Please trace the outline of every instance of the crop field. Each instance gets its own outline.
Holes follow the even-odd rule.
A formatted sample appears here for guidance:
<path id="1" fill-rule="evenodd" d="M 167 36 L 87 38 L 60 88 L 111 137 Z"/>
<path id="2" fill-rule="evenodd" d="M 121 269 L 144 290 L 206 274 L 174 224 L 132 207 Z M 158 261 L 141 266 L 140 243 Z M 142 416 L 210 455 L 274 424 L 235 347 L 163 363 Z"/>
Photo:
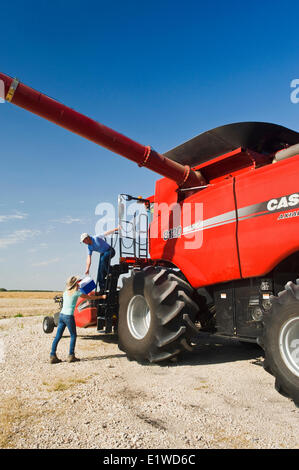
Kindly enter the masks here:
<path id="1" fill-rule="evenodd" d="M 52 314 L 59 310 L 59 305 L 52 299 L 57 295 L 61 295 L 61 292 L 34 292 L 9 291 L 5 292 L 0 292 L 0 319 L 16 317 L 43 315 L 47 315 Z"/>

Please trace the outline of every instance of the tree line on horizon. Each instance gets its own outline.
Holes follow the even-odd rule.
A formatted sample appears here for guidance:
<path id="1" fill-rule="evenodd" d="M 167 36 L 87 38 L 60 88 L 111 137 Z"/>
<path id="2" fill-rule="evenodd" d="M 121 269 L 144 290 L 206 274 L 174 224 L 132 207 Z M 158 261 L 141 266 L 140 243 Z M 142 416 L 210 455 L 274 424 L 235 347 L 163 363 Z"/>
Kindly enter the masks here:
<path id="1" fill-rule="evenodd" d="M 29 290 L 31 289 L 27 290 L 15 289 L 10 289 L 0 288 L 0 292 L 57 292 L 53 290 Z"/>

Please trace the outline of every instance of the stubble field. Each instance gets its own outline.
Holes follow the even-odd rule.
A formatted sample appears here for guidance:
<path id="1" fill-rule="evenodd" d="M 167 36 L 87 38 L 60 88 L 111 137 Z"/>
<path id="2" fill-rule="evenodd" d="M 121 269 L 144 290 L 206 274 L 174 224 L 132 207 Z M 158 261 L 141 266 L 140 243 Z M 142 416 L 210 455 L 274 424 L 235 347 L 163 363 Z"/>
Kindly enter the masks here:
<path id="1" fill-rule="evenodd" d="M 53 298 L 57 295 L 61 295 L 61 292 L 33 292 L 9 291 L 7 292 L 0 292 L 0 319 L 15 317 L 41 315 L 50 315 L 59 310 L 58 304 L 54 302 Z"/>

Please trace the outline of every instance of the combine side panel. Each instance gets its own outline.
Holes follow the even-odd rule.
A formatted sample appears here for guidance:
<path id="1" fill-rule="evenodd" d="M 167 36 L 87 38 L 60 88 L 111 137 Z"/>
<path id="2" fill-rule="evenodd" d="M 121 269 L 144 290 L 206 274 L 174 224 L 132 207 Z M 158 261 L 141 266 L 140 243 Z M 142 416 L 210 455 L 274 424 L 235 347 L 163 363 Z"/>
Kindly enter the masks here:
<path id="1" fill-rule="evenodd" d="M 299 155 L 258 169 L 250 173 L 238 176 L 236 180 L 236 195 L 238 211 L 238 235 L 241 269 L 244 278 L 264 275 L 273 269 L 278 263 L 291 254 L 298 250 L 299 214 L 299 188 L 298 175 Z"/>

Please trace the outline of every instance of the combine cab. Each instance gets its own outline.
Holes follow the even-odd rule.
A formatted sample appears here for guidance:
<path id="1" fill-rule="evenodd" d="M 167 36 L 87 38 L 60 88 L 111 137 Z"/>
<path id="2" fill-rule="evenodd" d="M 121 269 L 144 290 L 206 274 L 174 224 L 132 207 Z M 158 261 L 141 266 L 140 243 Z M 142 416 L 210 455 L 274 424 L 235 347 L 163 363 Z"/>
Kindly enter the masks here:
<path id="1" fill-rule="evenodd" d="M 122 219 L 123 202 L 133 197 L 123 195 L 118 200 L 121 226 L 120 262 L 110 268 L 106 285 L 107 298 L 92 306 L 83 302 L 77 305 L 76 322 L 82 321 L 82 325 L 94 323 L 96 310 L 97 328 L 108 333 L 114 329 L 118 331 L 119 345 L 129 358 L 140 361 L 161 362 L 177 356 L 184 350 L 192 350 L 192 337 L 203 333 L 257 343 L 265 350 L 265 369 L 276 377 L 276 389 L 299 404 L 299 254 L 298 241 L 299 219 L 299 134 L 282 126 L 268 123 L 246 122 L 223 126 L 204 133 L 162 155 L 147 146 L 143 146 L 1 73 L 0 78 L 4 83 L 7 100 L 158 173 L 162 178 L 157 181 L 154 195 L 140 200 L 150 217 L 146 219 L 146 229 L 133 232 L 133 236 L 127 236 L 128 221 Z M 145 243 L 140 241 L 145 230 L 148 236 Z M 124 240 L 132 244 L 128 253 Z"/>

